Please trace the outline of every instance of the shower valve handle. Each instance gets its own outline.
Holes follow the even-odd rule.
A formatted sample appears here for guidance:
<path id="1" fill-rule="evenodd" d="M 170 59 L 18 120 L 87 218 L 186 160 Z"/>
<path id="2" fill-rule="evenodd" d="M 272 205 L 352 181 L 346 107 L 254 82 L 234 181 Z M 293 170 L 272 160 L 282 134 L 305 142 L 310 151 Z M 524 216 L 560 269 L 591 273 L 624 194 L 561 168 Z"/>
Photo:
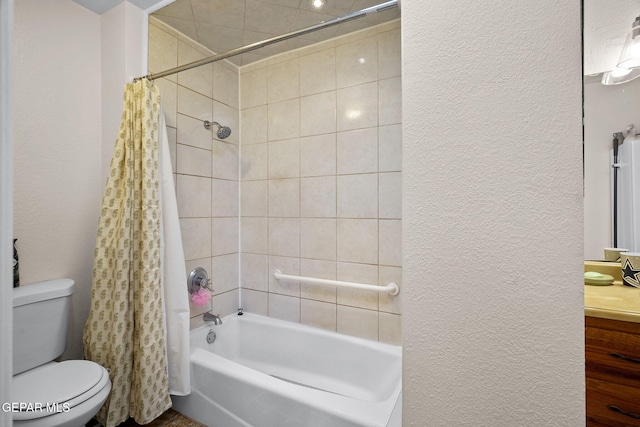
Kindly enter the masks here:
<path id="1" fill-rule="evenodd" d="M 208 276 L 207 272 L 201 267 L 196 267 L 190 274 L 187 283 L 188 289 L 190 294 L 197 292 L 201 289 L 206 289 L 213 292 L 213 288 L 211 286 L 211 281 Z"/>

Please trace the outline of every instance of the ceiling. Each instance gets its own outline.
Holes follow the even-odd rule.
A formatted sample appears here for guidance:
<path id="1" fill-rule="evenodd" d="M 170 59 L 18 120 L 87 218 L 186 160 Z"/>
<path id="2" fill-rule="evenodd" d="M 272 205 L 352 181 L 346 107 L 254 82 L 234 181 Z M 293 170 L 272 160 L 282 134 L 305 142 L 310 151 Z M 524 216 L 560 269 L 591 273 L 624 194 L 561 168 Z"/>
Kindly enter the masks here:
<path id="1" fill-rule="evenodd" d="M 103 14 L 124 1 L 125 0 L 72 0 L 75 2 L 90 10 L 91 10 L 98 14 Z M 132 4 L 149 13 L 175 0 L 127 0 Z"/>
<path id="2" fill-rule="evenodd" d="M 215 53 L 220 53 L 300 29 L 382 3 L 387 0 L 327 0 L 325 5 L 319 10 L 314 8 L 308 0 L 177 0 L 151 15 L 203 45 Z M 238 66 L 243 65 L 274 55 L 395 19 L 400 17 L 399 7 L 377 13 L 258 49 L 229 59 Z"/>

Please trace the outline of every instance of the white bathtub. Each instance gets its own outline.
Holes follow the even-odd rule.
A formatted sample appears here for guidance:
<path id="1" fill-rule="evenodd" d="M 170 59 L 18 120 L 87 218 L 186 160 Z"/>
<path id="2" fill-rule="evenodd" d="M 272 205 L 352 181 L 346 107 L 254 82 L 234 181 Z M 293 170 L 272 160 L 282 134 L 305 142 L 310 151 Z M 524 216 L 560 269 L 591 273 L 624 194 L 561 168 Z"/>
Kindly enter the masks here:
<path id="1" fill-rule="evenodd" d="M 401 347 L 355 338 L 303 325 L 245 313 L 241 316 L 233 315 L 225 317 L 222 325 L 201 327 L 191 331 L 191 395 L 183 397 L 172 396 L 174 409 L 210 427 L 252 426 L 257 427 L 304 427 L 401 426 Z M 207 344 L 206 336 L 211 328 L 218 336 L 213 344 Z"/>

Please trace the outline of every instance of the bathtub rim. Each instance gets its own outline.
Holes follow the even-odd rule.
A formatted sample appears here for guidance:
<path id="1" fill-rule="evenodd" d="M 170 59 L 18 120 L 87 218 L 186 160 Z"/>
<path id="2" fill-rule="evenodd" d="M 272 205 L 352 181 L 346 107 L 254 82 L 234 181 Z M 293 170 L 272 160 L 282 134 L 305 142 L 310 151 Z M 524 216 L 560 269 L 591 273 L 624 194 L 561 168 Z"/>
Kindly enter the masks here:
<path id="1" fill-rule="evenodd" d="M 267 390 L 278 395 L 327 412 L 359 425 L 374 426 L 386 426 L 395 408 L 402 390 L 402 371 L 400 367 L 400 378 L 387 399 L 380 401 L 367 401 L 291 383 L 247 366 L 210 351 L 195 343 L 198 339 L 206 343 L 205 337 L 210 328 L 214 330 L 224 327 L 225 322 L 243 321 L 242 317 L 249 321 L 265 322 L 278 327 L 306 330 L 314 334 L 326 335 L 334 339 L 351 341 L 369 348 L 389 353 L 400 358 L 402 364 L 402 347 L 391 344 L 378 342 L 339 333 L 307 325 L 246 312 L 239 316 L 233 313 L 224 317 L 222 325 L 205 324 L 190 330 L 192 368 L 193 373 L 195 363 L 201 366 L 210 368 L 222 375 L 229 375 L 227 371 L 232 371 L 238 375 L 239 380 L 261 389 Z"/>

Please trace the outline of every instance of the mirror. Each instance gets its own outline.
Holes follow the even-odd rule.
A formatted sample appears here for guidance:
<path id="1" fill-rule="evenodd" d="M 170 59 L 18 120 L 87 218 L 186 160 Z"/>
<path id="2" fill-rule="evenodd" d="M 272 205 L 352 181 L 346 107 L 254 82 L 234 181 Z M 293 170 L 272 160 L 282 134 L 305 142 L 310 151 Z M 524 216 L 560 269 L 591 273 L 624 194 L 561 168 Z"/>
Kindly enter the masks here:
<path id="1" fill-rule="evenodd" d="M 612 233 L 612 165 L 610 157 L 613 144 L 613 133 L 623 131 L 628 125 L 633 123 L 640 128 L 640 78 L 624 84 L 608 86 L 601 84 L 601 73 L 612 69 L 616 64 L 626 37 L 636 16 L 640 13 L 640 2 L 624 0 L 613 3 L 599 0 L 585 0 L 584 5 L 584 198 L 584 257 L 588 260 L 603 260 L 603 248 L 613 246 Z"/>

